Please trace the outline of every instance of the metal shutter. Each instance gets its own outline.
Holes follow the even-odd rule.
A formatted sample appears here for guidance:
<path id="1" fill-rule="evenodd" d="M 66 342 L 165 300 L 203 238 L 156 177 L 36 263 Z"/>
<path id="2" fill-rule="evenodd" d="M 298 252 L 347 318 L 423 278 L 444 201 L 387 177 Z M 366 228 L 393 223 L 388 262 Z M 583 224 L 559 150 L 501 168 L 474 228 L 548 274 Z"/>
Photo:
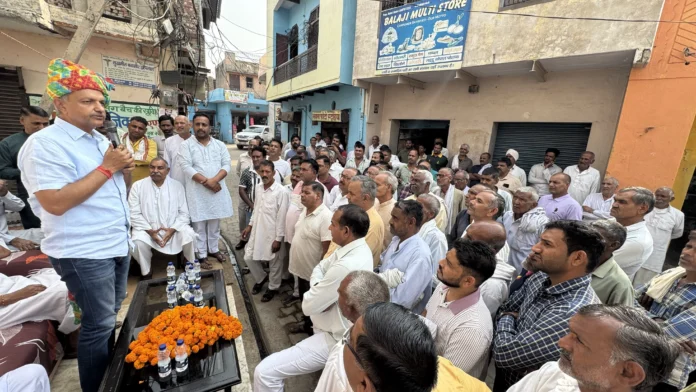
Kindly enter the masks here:
<path id="1" fill-rule="evenodd" d="M 493 154 L 494 161 L 505 155 L 507 150 L 511 148 L 516 150 L 519 154 L 520 158 L 516 164 L 528 173 L 532 166 L 538 163 L 542 163 L 547 148 L 557 148 L 561 152 L 556 161 L 557 165 L 563 168 L 577 163 L 581 153 L 586 150 L 591 127 L 591 123 L 498 123 L 497 132 Z"/>
<path id="2" fill-rule="evenodd" d="M 27 99 L 23 87 L 21 87 L 20 74 L 18 70 L 10 68 L 0 67 L 0 140 L 15 133 L 22 132 L 23 128 L 19 122 L 20 109 Z"/>

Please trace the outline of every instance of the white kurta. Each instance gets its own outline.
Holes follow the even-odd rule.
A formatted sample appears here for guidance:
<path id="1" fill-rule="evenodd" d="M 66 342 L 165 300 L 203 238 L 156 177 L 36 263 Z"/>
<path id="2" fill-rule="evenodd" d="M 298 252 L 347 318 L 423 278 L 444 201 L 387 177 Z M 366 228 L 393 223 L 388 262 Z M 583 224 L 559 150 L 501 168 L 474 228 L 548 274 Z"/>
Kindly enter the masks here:
<path id="1" fill-rule="evenodd" d="M 648 214 L 644 217 L 645 223 L 653 239 L 653 250 L 650 256 L 641 267 L 657 273 L 661 273 L 669 245 L 671 240 L 682 236 L 684 228 L 684 213 L 669 205 L 668 208 L 662 209 L 655 208 Z"/>
<path id="2" fill-rule="evenodd" d="M 184 185 L 186 190 L 186 197 L 192 222 L 199 222 L 208 220 L 226 218 L 233 215 L 232 200 L 224 179 L 220 182 L 221 190 L 216 193 L 206 188 L 191 178 L 197 173 L 209 178 L 215 177 L 220 170 L 224 170 L 229 174 L 231 170 L 231 159 L 225 144 L 212 138 L 206 146 L 200 143 L 195 137 L 191 137 L 182 144 L 178 156 L 178 163 L 186 178 Z"/>
<path id="3" fill-rule="evenodd" d="M 283 242 L 285 235 L 285 216 L 287 212 L 289 197 L 289 191 L 283 186 L 275 182 L 267 190 L 264 186 L 257 188 L 254 204 L 255 206 L 250 223 L 252 227 L 250 237 L 245 249 L 245 261 L 250 262 L 263 260 L 268 261 L 273 259 L 277 255 L 272 250 L 272 243 L 275 241 Z"/>
<path id="4" fill-rule="evenodd" d="M 178 164 L 178 157 L 181 146 L 186 140 L 181 137 L 178 134 L 164 140 L 164 159 L 169 164 L 170 170 L 169 176 L 183 184 L 185 181 L 185 176 L 181 168 Z M 193 138 L 192 135 L 189 139 Z"/>
<path id="5" fill-rule="evenodd" d="M 592 193 L 597 193 L 600 189 L 601 180 L 599 171 L 591 167 L 584 171 L 579 170 L 577 165 L 565 167 L 567 168 L 563 172 L 571 177 L 571 183 L 568 192 L 581 206 L 586 197 Z"/>
<path id="6" fill-rule="evenodd" d="M 530 185 L 536 189 L 539 196 L 550 194 L 549 185 L 550 179 L 553 175 L 564 172 L 561 168 L 555 164 L 548 168 L 547 169 L 543 163 L 540 163 L 535 165 L 530 169 L 528 181 Z"/>
<path id="7" fill-rule="evenodd" d="M 557 362 L 547 362 L 538 370 L 528 374 L 522 379 L 507 390 L 507 392 L 581 392 L 576 380 L 570 376 L 561 371 Z"/>
<path id="8" fill-rule="evenodd" d="M 586 197 L 582 205 L 587 206 L 595 210 L 591 213 L 583 211 L 583 220 L 588 220 L 611 219 L 610 211 L 612 206 L 614 202 L 614 196 L 610 197 L 611 198 L 605 200 L 602 193 L 592 193 Z"/>
<path id="9" fill-rule="evenodd" d="M 167 177 L 161 187 L 157 187 L 150 177 L 133 183 L 128 201 L 131 215 L 132 241 L 139 241 L 164 254 L 175 255 L 182 251 L 183 247 L 192 243 L 197 236 L 189 224 L 190 218 L 183 185 L 177 181 Z M 146 231 L 160 228 L 172 228 L 176 230 L 170 241 L 163 247 L 158 246 Z M 142 261 L 139 255 L 133 255 L 138 261 Z M 192 260 L 191 255 L 187 259 Z M 165 233 L 159 234 L 163 237 Z M 191 245 L 191 254 L 193 249 Z"/>

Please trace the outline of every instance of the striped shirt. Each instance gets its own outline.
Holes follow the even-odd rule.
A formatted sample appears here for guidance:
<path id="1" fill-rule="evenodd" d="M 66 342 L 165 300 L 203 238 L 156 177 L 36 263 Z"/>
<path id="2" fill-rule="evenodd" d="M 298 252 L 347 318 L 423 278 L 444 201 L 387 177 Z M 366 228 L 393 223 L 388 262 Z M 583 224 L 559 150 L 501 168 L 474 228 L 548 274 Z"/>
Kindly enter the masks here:
<path id="1" fill-rule="evenodd" d="M 488 364 L 488 356 L 489 348 L 493 338 L 493 326 L 489 311 L 481 297 L 479 289 L 467 296 L 454 301 L 446 302 L 447 286 L 441 283 L 435 290 L 426 307 L 426 318 L 437 325 L 436 347 L 439 355 L 449 360 L 456 366 L 473 377 L 481 378 L 484 370 Z"/>

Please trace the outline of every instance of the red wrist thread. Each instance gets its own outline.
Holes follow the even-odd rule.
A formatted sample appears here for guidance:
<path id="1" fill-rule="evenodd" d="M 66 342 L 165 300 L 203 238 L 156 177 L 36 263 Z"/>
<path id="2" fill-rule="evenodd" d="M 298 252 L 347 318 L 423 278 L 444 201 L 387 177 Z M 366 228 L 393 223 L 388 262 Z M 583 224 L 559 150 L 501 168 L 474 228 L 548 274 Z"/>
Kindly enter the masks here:
<path id="1" fill-rule="evenodd" d="M 97 167 L 96 170 L 103 174 L 108 178 L 106 179 L 110 179 L 113 177 L 113 173 L 109 170 L 100 165 L 100 166 Z"/>

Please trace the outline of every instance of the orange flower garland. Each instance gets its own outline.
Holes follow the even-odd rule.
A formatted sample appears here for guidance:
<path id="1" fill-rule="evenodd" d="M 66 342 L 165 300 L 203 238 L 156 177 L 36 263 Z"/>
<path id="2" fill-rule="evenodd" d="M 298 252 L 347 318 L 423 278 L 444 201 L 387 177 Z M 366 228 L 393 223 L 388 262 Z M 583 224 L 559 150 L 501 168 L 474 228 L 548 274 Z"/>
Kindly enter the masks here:
<path id="1" fill-rule="evenodd" d="M 164 311 L 152 320 L 148 325 L 129 346 L 130 352 L 125 358 L 126 363 L 132 363 L 136 369 L 141 369 L 148 364 L 153 366 L 157 365 L 158 348 L 160 344 L 166 344 L 171 358 L 175 357 L 174 349 L 177 339 L 183 339 L 187 347 L 188 354 L 200 352 L 206 345 L 212 346 L 220 338 L 231 340 L 240 336 L 242 332 L 242 326 L 239 320 L 232 316 L 227 316 L 222 310 L 211 307 L 198 308 L 189 304 Z"/>

